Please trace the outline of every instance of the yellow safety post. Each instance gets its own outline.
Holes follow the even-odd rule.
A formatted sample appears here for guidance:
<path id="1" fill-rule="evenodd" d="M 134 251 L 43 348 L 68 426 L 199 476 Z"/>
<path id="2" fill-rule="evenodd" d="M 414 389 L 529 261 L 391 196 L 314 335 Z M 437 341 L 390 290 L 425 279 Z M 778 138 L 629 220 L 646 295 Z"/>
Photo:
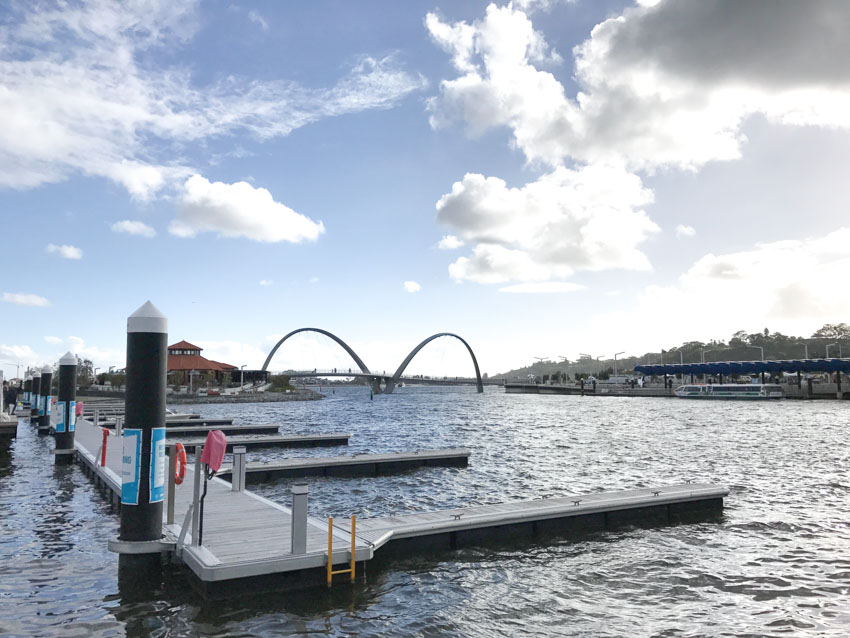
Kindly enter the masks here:
<path id="1" fill-rule="evenodd" d="M 327 585 L 329 589 L 332 584 L 332 579 L 333 573 L 332 568 L 333 536 L 333 518 L 329 516 L 328 523 L 328 548 L 327 571 Z"/>
<path id="2" fill-rule="evenodd" d="M 350 560 L 349 569 L 333 570 L 332 560 L 333 550 L 333 518 L 329 516 L 328 523 L 328 548 L 327 571 L 327 586 L 330 588 L 332 584 L 332 579 L 333 575 L 342 574 L 350 574 L 350 581 L 355 583 L 355 572 L 356 562 L 355 558 L 356 544 L 355 529 L 356 521 L 356 517 L 352 514 L 351 525 L 351 539 Z"/>
<path id="3" fill-rule="evenodd" d="M 351 520 L 351 539 L 350 562 L 350 582 L 355 583 L 355 567 L 356 563 L 355 558 L 355 553 L 356 549 L 355 542 L 355 529 L 356 519 L 354 515 L 352 515 Z"/>

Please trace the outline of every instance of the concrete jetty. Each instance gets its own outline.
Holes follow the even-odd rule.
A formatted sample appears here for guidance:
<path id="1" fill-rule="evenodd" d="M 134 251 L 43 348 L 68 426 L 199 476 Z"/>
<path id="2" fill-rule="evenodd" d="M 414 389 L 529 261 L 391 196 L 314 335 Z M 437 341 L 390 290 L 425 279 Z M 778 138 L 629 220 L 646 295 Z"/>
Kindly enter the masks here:
<path id="1" fill-rule="evenodd" d="M 384 475 L 402 471 L 410 468 L 428 466 L 443 466 L 466 467 L 470 453 L 469 449 L 447 449 L 443 450 L 426 450 L 378 454 L 364 454 L 332 457 L 292 458 L 263 463 L 246 463 L 246 482 L 257 483 L 287 477 L 361 475 Z M 229 479 L 232 472 L 232 467 L 223 467 L 217 475 Z"/>

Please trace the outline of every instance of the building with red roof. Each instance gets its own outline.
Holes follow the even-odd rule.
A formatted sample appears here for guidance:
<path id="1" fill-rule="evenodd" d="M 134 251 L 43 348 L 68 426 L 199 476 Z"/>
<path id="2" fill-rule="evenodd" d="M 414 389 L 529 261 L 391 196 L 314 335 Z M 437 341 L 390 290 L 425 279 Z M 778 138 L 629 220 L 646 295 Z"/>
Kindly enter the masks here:
<path id="1" fill-rule="evenodd" d="M 191 371 L 214 374 L 216 383 L 230 382 L 233 371 L 238 370 L 237 366 L 207 359 L 201 355 L 202 348 L 183 340 L 167 347 L 167 370 L 171 378 L 171 383 L 179 384 L 184 382 L 185 375 Z"/>

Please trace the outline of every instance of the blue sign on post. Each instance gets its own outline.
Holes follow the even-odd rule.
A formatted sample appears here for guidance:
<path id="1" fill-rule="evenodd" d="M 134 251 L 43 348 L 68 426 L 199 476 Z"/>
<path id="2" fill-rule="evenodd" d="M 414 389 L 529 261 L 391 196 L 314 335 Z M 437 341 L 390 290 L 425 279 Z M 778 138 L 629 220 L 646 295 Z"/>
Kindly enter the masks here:
<path id="1" fill-rule="evenodd" d="M 142 433 L 142 429 L 126 429 L 123 433 L 122 470 L 122 490 L 121 499 L 122 505 L 138 505 L 140 482 L 140 468 Z"/>
<path id="2" fill-rule="evenodd" d="M 65 423 L 66 401 L 58 401 L 57 404 L 56 418 L 55 431 L 57 433 L 64 433 L 66 430 Z"/>
<path id="3" fill-rule="evenodd" d="M 71 401 L 68 410 L 68 416 L 69 432 L 75 431 L 76 413 L 76 401 Z"/>
<path id="4" fill-rule="evenodd" d="M 150 479 L 150 503 L 163 502 L 164 495 L 166 459 L 165 450 L 166 428 L 162 427 L 160 428 L 153 428 L 151 432 L 151 456 Z"/>

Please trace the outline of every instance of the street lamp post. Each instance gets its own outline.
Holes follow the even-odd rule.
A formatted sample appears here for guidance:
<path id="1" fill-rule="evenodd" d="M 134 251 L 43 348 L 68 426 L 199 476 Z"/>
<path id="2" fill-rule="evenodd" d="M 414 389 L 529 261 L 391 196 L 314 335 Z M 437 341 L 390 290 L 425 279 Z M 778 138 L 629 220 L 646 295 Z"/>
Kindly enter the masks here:
<path id="1" fill-rule="evenodd" d="M 93 378 L 92 382 L 95 384 L 97 384 L 97 372 L 100 368 L 95 367 L 93 370 Z"/>
<path id="2" fill-rule="evenodd" d="M 617 356 L 624 353 L 624 350 L 623 352 L 619 352 L 614 354 L 614 365 L 613 370 L 615 378 L 617 375 Z"/>
<path id="3" fill-rule="evenodd" d="M 245 368 L 247 364 L 240 366 L 240 394 L 243 390 L 244 386 L 244 368 Z"/>

